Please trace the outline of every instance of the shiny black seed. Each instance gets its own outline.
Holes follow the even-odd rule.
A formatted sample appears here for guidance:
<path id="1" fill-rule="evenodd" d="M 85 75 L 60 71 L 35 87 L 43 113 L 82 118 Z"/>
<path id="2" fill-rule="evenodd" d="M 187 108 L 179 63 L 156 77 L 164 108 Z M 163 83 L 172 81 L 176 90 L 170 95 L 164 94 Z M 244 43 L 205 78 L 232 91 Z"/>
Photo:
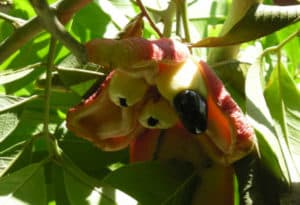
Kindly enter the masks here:
<path id="1" fill-rule="evenodd" d="M 119 100 L 119 104 L 124 107 L 128 107 L 128 105 L 126 101 L 126 98 L 121 98 L 120 96 Z"/>
<path id="2" fill-rule="evenodd" d="M 152 127 L 156 126 L 158 124 L 159 120 L 154 118 L 150 116 L 147 120 L 147 124 Z"/>
<path id="3" fill-rule="evenodd" d="M 207 104 L 205 99 L 199 94 L 195 91 L 191 90 L 184 90 L 176 95 L 173 101 L 174 106 L 176 111 L 177 112 L 180 119 L 186 129 L 190 132 L 194 134 L 200 134 L 206 130 L 207 126 Z"/>

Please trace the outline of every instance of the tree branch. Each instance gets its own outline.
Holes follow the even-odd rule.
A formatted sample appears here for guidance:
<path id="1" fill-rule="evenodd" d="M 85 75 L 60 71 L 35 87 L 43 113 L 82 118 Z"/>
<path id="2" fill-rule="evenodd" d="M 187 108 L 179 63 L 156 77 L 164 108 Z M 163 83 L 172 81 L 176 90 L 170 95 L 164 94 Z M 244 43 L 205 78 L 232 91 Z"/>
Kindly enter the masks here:
<path id="1" fill-rule="evenodd" d="M 34 17 L 24 25 L 17 29 L 15 31 L 12 35 L 2 42 L 0 44 L 0 64 L 7 58 L 20 48 L 27 42 L 43 30 L 43 25 L 41 25 L 39 21 L 39 17 Z M 72 17 L 73 14 L 82 8 L 82 7 L 91 2 L 91 0 L 61 0 L 54 4 L 53 7 L 56 8 L 55 11 L 58 18 L 62 24 L 66 24 Z"/>
<path id="2" fill-rule="evenodd" d="M 51 33 L 53 36 L 55 38 L 64 44 L 77 58 L 80 63 L 84 64 L 87 62 L 87 58 L 84 46 L 78 42 L 66 31 L 64 27 L 60 22 L 53 11 L 49 7 L 46 1 L 44 0 L 32 0 L 30 1 L 34 8 L 41 22 L 47 31 Z"/>

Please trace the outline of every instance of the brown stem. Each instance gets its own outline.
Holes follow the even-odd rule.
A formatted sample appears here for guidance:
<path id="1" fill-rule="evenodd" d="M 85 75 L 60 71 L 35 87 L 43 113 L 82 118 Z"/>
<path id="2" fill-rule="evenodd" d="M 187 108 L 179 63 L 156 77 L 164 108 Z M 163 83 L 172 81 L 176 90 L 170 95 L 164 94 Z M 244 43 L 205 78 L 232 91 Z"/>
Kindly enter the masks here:
<path id="1" fill-rule="evenodd" d="M 142 2 L 140 1 L 142 0 L 136 0 L 136 2 L 140 9 L 144 17 L 145 16 L 149 22 L 151 26 L 156 32 L 159 36 L 159 37 L 163 37 L 163 35 L 160 31 L 156 26 L 154 22 L 152 20 L 148 14 L 148 13 L 145 8 Z"/>

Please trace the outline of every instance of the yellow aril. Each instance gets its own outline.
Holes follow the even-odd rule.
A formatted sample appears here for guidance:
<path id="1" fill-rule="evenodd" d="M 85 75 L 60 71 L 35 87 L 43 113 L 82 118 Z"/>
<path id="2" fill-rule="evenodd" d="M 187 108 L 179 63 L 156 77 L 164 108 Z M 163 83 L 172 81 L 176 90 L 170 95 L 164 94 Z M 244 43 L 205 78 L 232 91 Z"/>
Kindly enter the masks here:
<path id="1" fill-rule="evenodd" d="M 166 129 L 172 127 L 178 120 L 177 115 L 172 107 L 169 102 L 162 98 L 161 98 L 157 100 L 151 99 L 147 102 L 141 111 L 139 118 L 139 122 L 145 127 L 147 128 L 151 128 Z"/>
<path id="2" fill-rule="evenodd" d="M 122 71 L 115 71 L 109 83 L 108 92 L 109 92 L 109 96 L 112 102 L 117 105 L 122 107 L 126 107 L 131 106 L 140 101 L 144 96 L 148 88 L 148 86 L 144 79 L 142 78 L 133 77 Z"/>
<path id="3" fill-rule="evenodd" d="M 156 78 L 156 84 L 158 89 L 162 96 L 172 102 L 173 98 L 180 92 L 187 89 L 196 91 L 200 94 L 205 97 L 207 94 L 207 92 L 204 80 L 201 75 L 198 63 L 194 59 L 190 58 L 183 63 L 175 65 L 173 64 L 168 65 L 163 63 L 159 69 L 158 74 Z"/>

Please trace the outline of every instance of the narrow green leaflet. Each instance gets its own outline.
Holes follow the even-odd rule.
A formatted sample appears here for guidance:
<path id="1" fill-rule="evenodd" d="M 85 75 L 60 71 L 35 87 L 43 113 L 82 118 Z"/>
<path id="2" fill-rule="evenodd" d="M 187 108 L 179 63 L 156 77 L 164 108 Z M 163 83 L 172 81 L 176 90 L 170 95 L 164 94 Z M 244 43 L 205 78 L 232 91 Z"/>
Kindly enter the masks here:
<path id="1" fill-rule="evenodd" d="M 105 74 L 100 71 L 100 66 L 93 64 L 88 64 L 84 66 L 84 67 L 79 64 L 77 60 L 73 55 L 68 55 L 57 67 L 57 71 L 58 76 L 54 75 L 53 74 L 54 80 L 57 76 L 59 79 L 58 83 L 54 82 L 52 84 L 53 88 L 58 88 L 62 86 L 63 86 L 64 89 L 69 88 L 80 96 L 83 96 L 88 89 L 94 84 L 96 80 L 104 80 L 105 76 Z M 39 80 L 38 83 L 40 82 Z"/>
<path id="2" fill-rule="evenodd" d="M 17 107 L 22 105 L 37 98 L 36 94 L 30 97 L 18 97 L 6 95 L 1 95 L 0 93 L 0 113 L 4 112 Z"/>
<path id="3" fill-rule="evenodd" d="M 64 83 L 68 86 L 76 85 L 77 84 L 90 80 L 101 78 L 103 78 L 104 74 L 102 73 L 90 70 L 75 68 L 69 68 L 59 67 L 58 70 L 59 76 Z"/>
<path id="4" fill-rule="evenodd" d="M 191 196 L 187 197 L 191 183 L 190 183 L 193 178 L 193 168 L 187 164 L 178 162 L 174 163 L 153 161 L 154 162 L 135 163 L 119 169 L 113 172 L 103 179 L 103 183 L 110 185 L 115 188 L 117 188 L 132 196 L 144 205 L 163 204 L 189 204 L 184 200 L 191 199 Z"/>
<path id="5" fill-rule="evenodd" d="M 12 205 L 27 205 L 36 204 L 43 205 L 47 203 L 46 190 L 45 180 L 44 173 L 43 164 L 37 163 L 28 166 L 10 175 L 0 178 L 0 204 L 7 205 L 11 204 Z"/>
<path id="6" fill-rule="evenodd" d="M 19 80 L 31 74 L 34 70 L 36 66 L 40 66 L 40 63 L 36 64 L 35 64 L 27 66 L 24 68 L 16 70 L 7 70 L 4 72 L 0 73 L 0 83 L 1 85 L 14 82 L 15 80 Z"/>
<path id="7" fill-rule="evenodd" d="M 5 113 L 0 113 L 0 143 L 6 139 L 6 137 L 7 137 L 14 131 L 17 126 L 19 122 L 19 120 L 17 114 L 18 113 L 12 112 L 7 112 Z"/>
<path id="8" fill-rule="evenodd" d="M 29 142 L 23 141 L 19 141 L 21 142 L 15 142 L 11 145 L 7 145 L 7 143 L 2 143 L 0 147 L 0 177 L 4 176 L 6 174 L 11 173 L 20 169 L 26 166 L 31 163 L 32 163 L 32 141 L 27 141 Z"/>
<path id="9" fill-rule="evenodd" d="M 273 174 L 280 179 L 283 177 L 287 180 L 289 179 L 289 175 L 278 139 L 274 126 L 274 123 L 271 116 L 264 97 L 263 94 L 263 89 L 261 81 L 261 73 L 260 67 L 258 61 L 249 68 L 246 78 L 245 90 L 246 94 L 246 102 L 247 116 L 250 122 L 255 129 L 258 142 L 259 150 L 261 157 L 261 159 L 266 167 L 268 167 Z"/>
<path id="10" fill-rule="evenodd" d="M 7 168 L 11 166 L 20 155 L 23 149 L 24 145 L 24 143 L 20 143 L 8 148 L 0 151 L 0 177 L 2 176 L 7 169 Z"/>
<path id="11" fill-rule="evenodd" d="M 250 7 L 245 16 L 241 19 L 234 25 L 230 28 L 228 32 L 222 36 L 218 37 L 209 37 L 201 40 L 193 44 L 194 47 L 205 47 L 226 46 L 236 44 L 253 40 L 272 33 L 284 27 L 296 22 L 300 20 L 299 16 L 300 12 L 300 5 L 290 6 L 277 6 L 271 5 L 255 4 L 254 6 Z"/>
<path id="12" fill-rule="evenodd" d="M 286 150 L 285 155 L 287 162 L 289 162 L 289 154 L 293 158 L 289 165 L 289 171 L 291 176 L 292 182 L 295 181 L 295 182 L 300 181 L 300 93 L 292 79 L 289 75 L 286 69 L 281 65 L 273 70 L 272 74 L 266 88 L 265 93 L 266 99 L 272 116 L 276 124 L 278 134 L 282 140 L 281 139 L 282 148 L 284 144 L 288 146 L 288 150 Z"/>

